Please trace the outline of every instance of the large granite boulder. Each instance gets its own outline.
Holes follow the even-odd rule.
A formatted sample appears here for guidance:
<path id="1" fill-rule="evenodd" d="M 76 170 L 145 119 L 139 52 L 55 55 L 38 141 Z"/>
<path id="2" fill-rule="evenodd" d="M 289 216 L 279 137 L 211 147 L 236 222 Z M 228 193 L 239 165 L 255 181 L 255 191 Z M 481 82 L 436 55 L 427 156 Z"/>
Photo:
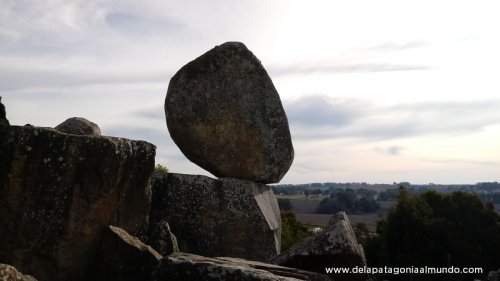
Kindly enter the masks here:
<path id="1" fill-rule="evenodd" d="M 133 235 L 142 235 L 147 228 L 151 199 L 150 176 L 154 168 L 155 146 L 146 142 L 109 137 L 81 136 L 61 133 L 56 130 L 36 127 L 0 126 L 0 262 L 8 263 L 42 281 L 51 280 L 81 280 L 90 262 L 94 257 L 102 234 L 106 227 L 111 224 L 121 227 Z"/>
<path id="2" fill-rule="evenodd" d="M 327 276 L 315 273 L 263 263 L 231 258 L 210 258 L 184 253 L 177 253 L 164 258 L 161 262 L 158 281 L 218 281 L 222 280 L 229 281 L 295 281 L 301 280 L 320 281 L 331 281 Z"/>
<path id="3" fill-rule="evenodd" d="M 354 232 L 347 216 L 345 212 L 339 212 L 333 216 L 324 230 L 313 236 L 307 238 L 271 260 L 272 263 L 285 266 L 311 271 L 325 273 L 325 267 L 361 267 L 366 266 L 366 261 L 362 247 L 358 243 Z M 333 277 L 337 280 L 367 280 L 368 276 L 364 274 L 342 274 Z"/>
<path id="4" fill-rule="evenodd" d="M 35 278 L 29 275 L 25 275 L 21 273 L 15 268 L 9 265 L 3 264 L 0 263 L 0 280 L 5 281 L 37 281 Z"/>
<path id="5" fill-rule="evenodd" d="M 229 178 L 215 179 L 203 176 L 199 176 L 168 173 L 155 179 L 153 187 L 153 195 L 150 220 L 150 229 L 154 229 L 160 223 L 168 222 L 172 231 L 177 237 L 178 246 L 180 251 L 209 256 L 227 256 L 244 258 L 254 260 L 267 260 L 280 252 L 281 230 L 281 221 L 279 208 L 271 187 L 253 182 Z M 151 234 L 147 244 L 154 245 Z"/>
<path id="6" fill-rule="evenodd" d="M 154 280 L 162 256 L 149 246 L 144 244 L 136 237 L 129 234 L 121 228 L 110 226 L 105 230 L 98 253 L 96 261 L 95 269 L 91 270 L 92 280 L 101 281 L 138 281 L 136 280 L 147 281 Z"/>
<path id="7" fill-rule="evenodd" d="M 171 78 L 165 102 L 165 110 L 168 129 L 172 138 L 187 158 L 218 177 L 228 177 L 248 180 L 263 183 L 276 183 L 285 175 L 292 163 L 294 155 L 287 119 L 278 94 L 270 78 L 260 62 L 244 44 L 236 42 L 229 42 L 216 47 L 184 66 Z"/>
<path id="8" fill-rule="evenodd" d="M 55 129 L 61 132 L 78 135 L 88 135 L 97 136 L 101 135 L 101 131 L 98 125 L 84 118 L 80 117 L 73 117 L 66 120 L 62 123 L 55 127 Z"/>

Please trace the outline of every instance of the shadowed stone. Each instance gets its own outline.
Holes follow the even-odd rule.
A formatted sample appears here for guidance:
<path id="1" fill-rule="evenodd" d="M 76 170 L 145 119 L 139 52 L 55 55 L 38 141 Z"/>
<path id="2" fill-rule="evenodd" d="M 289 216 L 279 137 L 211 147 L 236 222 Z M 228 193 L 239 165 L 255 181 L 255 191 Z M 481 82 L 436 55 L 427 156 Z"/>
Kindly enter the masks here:
<path id="1" fill-rule="evenodd" d="M 277 183 L 285 175 L 292 163 L 294 155 L 287 119 L 278 94 L 270 78 L 260 62 L 241 42 L 229 42 L 214 48 L 181 68 L 171 79 L 165 101 L 165 108 L 167 124 L 171 137 L 187 158 L 218 177 L 228 177 L 248 180 L 263 183 Z"/>
<path id="2" fill-rule="evenodd" d="M 227 256 L 238 257 L 255 260 L 266 260 L 276 255 L 280 251 L 281 231 L 281 220 L 277 201 L 270 187 L 263 184 L 229 178 L 213 179 L 209 177 L 168 173 L 155 179 L 153 187 L 153 195 L 150 222 L 150 230 L 148 236 L 148 244 L 155 245 L 154 237 L 151 233 L 159 223 L 168 222 L 173 233 L 175 233 L 180 251 L 209 256 Z"/>
<path id="3" fill-rule="evenodd" d="M 110 226 L 104 232 L 102 241 L 98 252 L 96 270 L 92 272 L 93 276 L 90 280 L 107 281 L 137 281 L 135 280 L 148 281 L 153 280 L 160 262 L 162 256 L 149 246 L 144 244 L 136 237 L 129 234 L 121 228 Z"/>
<path id="4" fill-rule="evenodd" d="M 155 146 L 146 142 L 118 138 L 97 136 L 80 136 L 61 133 L 56 130 L 36 127 L 0 126 L 0 262 L 11 264 L 23 272 L 34 275 L 39 281 L 81 280 L 95 254 L 104 229 L 111 224 L 121 227 L 133 235 L 142 235 L 147 228 L 151 199 L 150 176 L 154 168 Z"/>
<path id="5" fill-rule="evenodd" d="M 24 275 L 18 271 L 17 270 L 17 269 L 9 265 L 4 264 L 0 264 L 0 280 L 5 281 L 37 281 L 35 278 L 29 275 Z"/>

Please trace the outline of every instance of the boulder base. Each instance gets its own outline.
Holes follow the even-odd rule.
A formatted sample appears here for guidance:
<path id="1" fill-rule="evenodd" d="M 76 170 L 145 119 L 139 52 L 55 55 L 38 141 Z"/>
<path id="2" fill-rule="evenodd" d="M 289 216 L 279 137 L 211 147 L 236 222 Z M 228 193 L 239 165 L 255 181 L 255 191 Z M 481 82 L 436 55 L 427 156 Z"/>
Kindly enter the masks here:
<path id="1" fill-rule="evenodd" d="M 180 252 L 187 252 L 207 256 L 227 256 L 244 258 L 254 260 L 266 260 L 276 255 L 280 251 L 281 223 L 279 208 L 271 187 L 253 182 L 228 178 L 214 179 L 207 177 L 169 173 L 155 179 L 153 187 L 153 197 L 150 222 L 150 230 L 156 229 L 157 225 L 168 221 L 172 231 L 176 236 Z M 155 245 L 154 236 L 148 234 L 148 244 Z"/>
<path id="2" fill-rule="evenodd" d="M 263 183 L 276 183 L 285 175 L 292 163 L 294 155 L 287 118 L 278 94 L 270 78 L 260 62 L 242 43 L 229 42 L 214 48 L 181 68 L 171 79 L 165 102 L 165 110 L 168 129 L 173 140 L 188 159 L 218 177 L 228 177 L 248 180 Z"/>

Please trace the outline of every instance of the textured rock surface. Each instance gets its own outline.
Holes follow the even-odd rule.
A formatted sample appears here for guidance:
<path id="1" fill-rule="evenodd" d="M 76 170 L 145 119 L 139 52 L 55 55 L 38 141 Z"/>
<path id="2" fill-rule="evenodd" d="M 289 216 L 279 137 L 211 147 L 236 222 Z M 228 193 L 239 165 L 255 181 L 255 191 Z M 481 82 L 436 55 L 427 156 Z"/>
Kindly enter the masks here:
<path id="1" fill-rule="evenodd" d="M 90 135 L 97 136 L 101 135 L 101 131 L 98 125 L 84 118 L 78 117 L 72 117 L 55 127 L 55 129 L 61 132 L 78 135 Z"/>
<path id="2" fill-rule="evenodd" d="M 293 160 L 294 154 L 287 119 L 278 94 L 270 78 L 258 59 L 240 42 L 228 42 L 213 49 L 181 68 L 171 79 L 165 102 L 165 110 L 168 129 L 172 138 L 187 158 L 218 177 L 230 177 L 264 183 L 278 183 L 288 170 Z"/>
<path id="3" fill-rule="evenodd" d="M 122 229 L 117 227 L 110 226 L 105 230 L 97 258 L 96 269 L 91 271 L 95 274 L 90 280 L 114 281 L 134 281 L 139 280 L 144 281 L 153 280 L 160 262 L 162 256 L 150 247 L 141 242 L 138 238 L 131 235 Z"/>
<path id="4" fill-rule="evenodd" d="M 29 275 L 24 275 L 18 271 L 17 270 L 17 269 L 9 265 L 4 264 L 0 264 L 0 280 L 5 281 L 37 281 L 35 278 Z"/>
<path id="5" fill-rule="evenodd" d="M 178 253 L 164 258 L 161 263 L 158 281 L 199 281 L 197 280 L 214 281 L 222 280 L 231 281 L 257 281 L 261 280 L 271 281 L 276 280 L 285 281 L 300 280 L 323 281 L 331 280 L 326 276 L 315 273 L 289 268 L 274 265 L 231 258 L 209 258 L 190 254 Z"/>
<path id="6" fill-rule="evenodd" d="M 164 221 L 160 221 L 155 224 L 150 230 L 148 240 L 151 241 L 150 245 L 163 256 L 166 256 L 175 253 L 179 252 L 177 240 L 175 236 L 171 231 L 168 222 Z"/>
<path id="7" fill-rule="evenodd" d="M 107 137 L 79 136 L 60 133 L 56 130 L 32 127 L 0 127 L 0 262 L 11 264 L 23 272 L 30 274 L 42 281 L 49 280 L 80 280 L 88 266 L 90 260 L 94 257 L 103 231 L 110 224 L 120 226 L 133 235 L 141 234 L 147 227 L 151 196 L 150 177 L 154 167 L 155 146 L 146 142 Z"/>
<path id="8" fill-rule="evenodd" d="M 326 228 L 321 232 L 309 238 L 294 246 L 287 251 L 274 258 L 271 262 L 276 264 L 318 272 L 324 272 L 325 267 L 343 267 L 366 266 L 366 261 L 362 247 L 358 243 L 351 225 L 347 216 L 344 212 L 339 212 L 333 216 Z M 334 277 L 334 279 L 343 280 L 366 280 L 368 276 L 361 274 L 347 274 L 338 278 Z"/>
<path id="9" fill-rule="evenodd" d="M 281 220 L 277 201 L 270 186 L 236 179 L 224 178 L 218 180 L 203 176 L 186 175 L 169 173 L 154 180 L 153 195 L 150 222 L 150 229 L 167 220 L 172 231 L 176 235 L 180 251 L 209 256 L 227 256 L 244 258 L 254 260 L 266 260 L 276 255 L 280 251 L 281 228 Z M 148 238 L 149 245 L 156 243 Z"/>

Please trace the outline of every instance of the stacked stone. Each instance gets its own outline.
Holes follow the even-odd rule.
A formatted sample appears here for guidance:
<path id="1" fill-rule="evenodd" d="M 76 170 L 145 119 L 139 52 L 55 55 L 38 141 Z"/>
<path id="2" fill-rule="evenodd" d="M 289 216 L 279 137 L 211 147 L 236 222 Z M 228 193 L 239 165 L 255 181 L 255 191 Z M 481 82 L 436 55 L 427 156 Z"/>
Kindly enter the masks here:
<path id="1" fill-rule="evenodd" d="M 264 260 L 271 258 L 280 252 L 281 232 L 281 220 L 277 201 L 268 183 L 278 183 L 292 164 L 294 153 L 287 118 L 278 94 L 269 76 L 259 60 L 240 42 L 229 42 L 216 47 L 182 67 L 171 79 L 165 102 L 165 111 L 168 130 L 173 140 L 188 159 L 219 178 L 215 179 L 203 176 L 168 174 L 156 180 L 154 187 L 150 229 L 161 223 L 168 222 L 177 237 L 180 251 L 209 256 L 228 256 Z"/>

